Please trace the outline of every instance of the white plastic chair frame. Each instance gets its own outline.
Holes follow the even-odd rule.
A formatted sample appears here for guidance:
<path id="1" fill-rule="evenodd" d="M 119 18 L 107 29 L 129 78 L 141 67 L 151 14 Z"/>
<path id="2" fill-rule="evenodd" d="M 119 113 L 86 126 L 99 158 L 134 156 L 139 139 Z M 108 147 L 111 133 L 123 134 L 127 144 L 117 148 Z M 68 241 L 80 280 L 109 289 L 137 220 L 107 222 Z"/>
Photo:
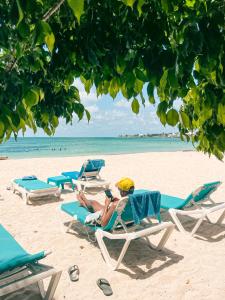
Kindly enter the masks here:
<path id="1" fill-rule="evenodd" d="M 177 215 L 186 216 L 195 216 L 197 220 L 197 221 L 189 235 L 193 236 L 196 232 L 200 226 L 204 219 L 205 219 L 210 223 L 212 223 L 210 219 L 209 220 L 209 215 L 214 212 L 221 210 L 224 210 L 215 223 L 221 225 L 225 217 L 225 203 L 218 204 L 214 201 L 212 200 L 210 196 L 215 190 L 215 189 L 210 192 L 206 198 L 200 201 L 196 202 L 193 198 L 198 195 L 201 191 L 205 189 L 205 186 L 201 186 L 201 187 L 197 189 L 192 193 L 192 197 L 193 197 L 190 201 L 191 206 L 186 207 L 183 209 L 173 209 L 174 208 L 169 209 L 169 212 L 179 231 L 183 233 L 190 233 L 185 230 L 185 229 Z M 208 201 L 215 205 L 214 206 L 209 208 L 205 208 L 200 204 Z M 188 208 L 190 207 L 194 207 L 197 209 L 191 210 L 183 210 Z M 217 189 L 219 186 L 218 184 Z"/>
<path id="2" fill-rule="evenodd" d="M 126 253 L 131 241 L 140 238 L 145 238 L 148 243 L 150 247 L 156 250 L 162 250 L 170 236 L 175 226 L 172 222 L 162 222 L 153 225 L 148 217 L 147 219 L 148 223 L 148 227 L 146 228 L 140 225 L 136 225 L 131 227 L 132 228 L 127 228 L 126 223 L 122 219 L 122 213 L 128 201 L 128 197 L 124 197 L 119 201 L 115 211 L 116 211 L 118 215 L 117 219 L 114 224 L 113 231 L 111 232 L 106 231 L 99 229 L 95 232 L 96 239 L 97 239 L 100 249 L 107 265 L 113 270 L 118 269 L 120 264 Z M 124 246 L 123 246 L 119 256 L 116 262 L 112 260 L 109 253 L 105 243 L 104 242 L 104 238 L 115 240 L 125 240 Z M 165 231 L 159 242 L 157 246 L 153 246 L 149 239 L 149 236 L 154 233 L 159 232 L 165 230 Z M 116 228 L 118 224 L 122 224 L 121 225 L 125 233 L 116 233 Z"/>
<path id="3" fill-rule="evenodd" d="M 61 189 L 58 187 L 53 186 L 50 188 L 38 190 L 27 190 L 24 188 L 20 186 L 13 180 L 11 182 L 11 188 L 13 192 L 13 193 L 18 192 L 20 195 L 21 193 L 22 199 L 27 203 L 25 204 L 30 204 L 30 200 L 34 200 L 36 198 L 53 196 L 57 198 L 58 199 L 60 199 L 61 195 Z"/>
<path id="4" fill-rule="evenodd" d="M 150 247 L 156 250 L 162 250 L 164 246 L 169 238 L 175 226 L 172 222 L 164 222 L 158 223 L 153 225 L 148 218 L 147 220 L 149 224 L 145 224 L 147 229 L 140 225 L 135 225 L 128 228 L 125 222 L 123 221 L 121 216 L 124 209 L 128 200 L 128 197 L 123 197 L 118 203 L 115 212 L 117 212 L 118 216 L 114 224 L 113 228 L 111 232 L 105 231 L 101 229 L 97 229 L 95 233 L 96 238 L 102 254 L 105 261 L 110 268 L 114 270 L 118 269 L 120 264 L 126 253 L 128 248 L 131 241 L 140 238 L 145 238 L 148 243 Z M 125 240 L 125 243 L 118 258 L 116 262 L 111 258 L 103 238 L 107 238 L 113 240 Z M 148 237 L 152 234 L 158 232 L 162 231 L 165 230 L 165 231 L 158 244 L 156 247 L 152 245 Z M 73 220 L 69 224 L 68 228 L 66 232 L 68 232 L 71 228 L 73 223 L 76 222 L 76 214 Z M 122 230 L 118 230 L 118 225 L 122 225 Z"/>
<path id="5" fill-rule="evenodd" d="M 12 271 L 8 271 L 0 274 L 0 297 L 9 294 L 33 284 L 38 284 L 39 289 L 42 299 L 49 300 L 53 299 L 54 294 L 61 276 L 62 271 L 57 270 L 54 268 L 43 264 L 37 263 L 32 263 L 23 267 L 14 269 Z M 45 292 L 43 280 L 48 277 L 52 277 L 51 278 L 46 291 Z M 45 252 L 45 256 L 51 253 L 52 252 Z"/>

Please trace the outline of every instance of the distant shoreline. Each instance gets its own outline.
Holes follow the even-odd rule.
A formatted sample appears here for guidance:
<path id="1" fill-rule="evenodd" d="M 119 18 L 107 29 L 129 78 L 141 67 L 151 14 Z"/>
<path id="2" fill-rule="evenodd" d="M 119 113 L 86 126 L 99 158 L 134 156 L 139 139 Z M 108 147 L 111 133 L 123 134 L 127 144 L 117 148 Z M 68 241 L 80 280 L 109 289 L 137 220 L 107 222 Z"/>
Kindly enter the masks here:
<path id="1" fill-rule="evenodd" d="M 144 134 L 140 133 L 134 134 L 122 134 L 117 137 L 122 138 L 146 138 L 157 137 L 162 138 L 160 137 L 165 138 L 180 138 L 180 134 L 179 132 L 173 133 L 172 132 L 168 133 L 163 132 L 161 133 L 148 133 Z"/>

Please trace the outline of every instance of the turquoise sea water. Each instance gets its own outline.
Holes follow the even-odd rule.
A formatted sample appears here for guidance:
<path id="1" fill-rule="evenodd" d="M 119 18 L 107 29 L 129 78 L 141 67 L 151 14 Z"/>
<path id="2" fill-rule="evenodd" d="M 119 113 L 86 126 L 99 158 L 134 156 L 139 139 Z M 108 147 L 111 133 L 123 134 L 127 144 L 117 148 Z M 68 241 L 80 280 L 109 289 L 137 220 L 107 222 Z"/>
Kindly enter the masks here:
<path id="1" fill-rule="evenodd" d="M 116 138 L 112 137 L 100 138 L 79 138 L 57 137 L 52 138 L 48 137 L 44 138 L 38 137 L 33 138 L 20 138 L 16 141 L 12 139 L 0 145 L 0 156 L 7 156 L 10 158 L 20 158 L 43 157 L 75 156 L 88 155 L 110 154 L 131 153 L 154 152 L 167 152 L 174 151 L 193 150 L 191 143 L 182 142 L 177 138 L 165 138 L 161 137 L 147 138 Z"/>

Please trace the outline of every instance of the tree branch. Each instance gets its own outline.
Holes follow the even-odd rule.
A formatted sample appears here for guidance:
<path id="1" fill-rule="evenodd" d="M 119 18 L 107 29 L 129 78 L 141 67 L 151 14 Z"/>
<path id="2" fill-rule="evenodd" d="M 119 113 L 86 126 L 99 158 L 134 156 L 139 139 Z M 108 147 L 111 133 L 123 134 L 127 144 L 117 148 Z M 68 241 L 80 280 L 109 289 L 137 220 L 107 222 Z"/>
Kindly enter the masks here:
<path id="1" fill-rule="evenodd" d="M 60 0 L 60 2 L 51 8 L 44 14 L 43 19 L 45 21 L 47 21 L 60 7 L 65 1 L 66 0 Z"/>

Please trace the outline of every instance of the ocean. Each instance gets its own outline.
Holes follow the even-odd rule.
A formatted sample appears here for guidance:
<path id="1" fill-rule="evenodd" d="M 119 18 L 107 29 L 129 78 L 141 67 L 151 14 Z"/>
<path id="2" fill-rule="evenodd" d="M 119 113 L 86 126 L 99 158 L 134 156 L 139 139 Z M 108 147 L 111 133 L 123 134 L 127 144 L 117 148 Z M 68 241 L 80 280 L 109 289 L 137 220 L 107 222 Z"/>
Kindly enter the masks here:
<path id="1" fill-rule="evenodd" d="M 84 138 L 70 137 L 29 137 L 21 137 L 16 140 L 12 139 L 0 145 L 0 156 L 7 156 L 10 158 L 22 159 L 20 158 L 47 157 L 77 156 L 88 155 L 115 154 L 153 152 L 164 152 L 192 150 L 194 149 L 191 143 L 182 142 L 180 139 L 176 138 L 157 137 L 141 138 L 128 138 L 104 137 L 90 138 L 82 137 Z"/>

